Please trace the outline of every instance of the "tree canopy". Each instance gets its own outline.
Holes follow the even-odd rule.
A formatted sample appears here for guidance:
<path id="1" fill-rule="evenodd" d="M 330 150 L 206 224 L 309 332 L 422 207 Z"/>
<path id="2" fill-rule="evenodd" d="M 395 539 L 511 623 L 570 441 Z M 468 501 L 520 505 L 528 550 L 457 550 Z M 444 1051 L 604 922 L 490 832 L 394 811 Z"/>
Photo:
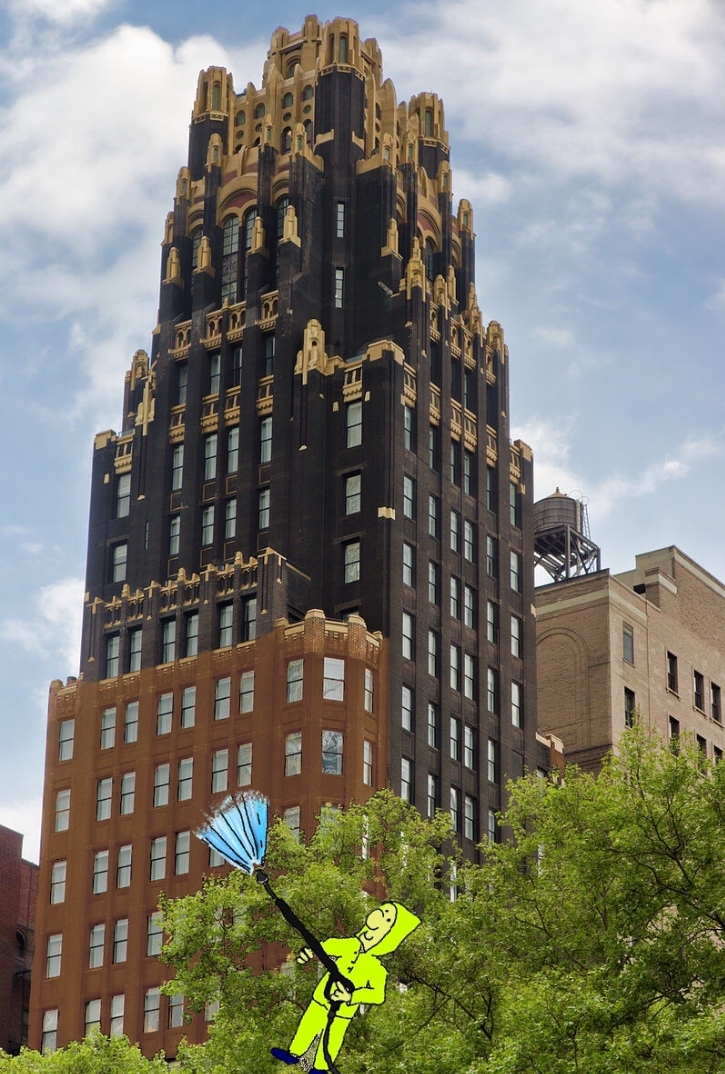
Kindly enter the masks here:
<path id="1" fill-rule="evenodd" d="M 70 1043 L 67 1047 L 46 1055 L 24 1048 L 19 1056 L 11 1057 L 0 1052 L 0 1074 L 167 1074 L 168 1066 L 162 1057 L 147 1060 L 137 1046 L 124 1037 L 107 1038 L 97 1031 L 82 1041 Z"/>

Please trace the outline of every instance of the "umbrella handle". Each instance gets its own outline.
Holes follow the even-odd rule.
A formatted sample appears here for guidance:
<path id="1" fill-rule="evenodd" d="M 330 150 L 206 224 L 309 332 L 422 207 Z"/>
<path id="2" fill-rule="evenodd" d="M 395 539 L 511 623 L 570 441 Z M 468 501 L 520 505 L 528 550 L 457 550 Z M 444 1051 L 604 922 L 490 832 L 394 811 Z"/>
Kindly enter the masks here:
<path id="1" fill-rule="evenodd" d="M 340 984 L 352 995 L 355 985 L 339 971 L 335 962 L 327 953 L 320 942 L 306 927 L 299 919 L 287 902 L 276 894 L 271 887 L 268 875 L 259 867 L 254 874 L 256 879 L 265 889 L 290 926 L 297 931 L 330 974 L 331 980 Z"/>

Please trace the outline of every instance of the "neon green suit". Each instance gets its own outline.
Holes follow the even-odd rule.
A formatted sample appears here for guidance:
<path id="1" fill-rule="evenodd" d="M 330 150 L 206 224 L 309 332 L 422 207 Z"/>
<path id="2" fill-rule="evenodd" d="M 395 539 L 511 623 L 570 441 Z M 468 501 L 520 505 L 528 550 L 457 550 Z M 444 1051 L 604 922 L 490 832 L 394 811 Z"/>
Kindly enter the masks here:
<path id="1" fill-rule="evenodd" d="M 384 903 L 381 907 L 371 912 L 359 933 L 354 938 L 330 938 L 322 944 L 325 952 L 335 959 L 340 973 L 354 985 L 353 993 L 336 996 L 334 984 L 331 999 L 342 998 L 339 1009 L 330 1026 L 328 1042 L 328 1052 L 333 1063 L 339 1051 L 351 1019 L 361 1004 L 382 1004 L 385 999 L 386 970 L 379 960 L 379 956 L 392 952 L 420 923 L 420 919 L 399 903 Z M 289 1050 L 294 1056 L 303 1056 L 316 1037 L 320 1037 L 314 1061 L 314 1070 L 329 1070 L 324 1054 L 322 1038 L 326 1028 L 331 1005 L 325 994 L 330 976 L 328 972 L 318 983 L 311 1001 L 301 1019 Z M 308 961 L 302 952 L 299 961 Z"/>

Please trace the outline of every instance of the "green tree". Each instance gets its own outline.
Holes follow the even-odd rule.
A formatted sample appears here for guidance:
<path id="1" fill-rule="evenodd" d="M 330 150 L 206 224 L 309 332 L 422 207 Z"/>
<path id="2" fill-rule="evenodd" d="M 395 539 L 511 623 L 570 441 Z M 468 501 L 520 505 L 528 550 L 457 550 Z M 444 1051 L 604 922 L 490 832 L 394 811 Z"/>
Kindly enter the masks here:
<path id="1" fill-rule="evenodd" d="M 70 1043 L 67 1047 L 45 1055 L 24 1048 L 16 1058 L 0 1052 L 0 1074 L 167 1074 L 169 1068 L 162 1056 L 146 1060 L 137 1045 L 132 1045 L 126 1037 L 108 1038 L 95 1031 L 83 1041 Z"/>
<path id="2" fill-rule="evenodd" d="M 598 778 L 569 769 L 563 785 L 532 777 L 511 784 L 504 822 L 508 838 L 499 844 L 482 844 L 479 862 L 462 865 L 450 852 L 450 825 L 445 815 L 428 822 L 387 791 L 324 822 L 309 843 L 296 843 L 281 823 L 271 829 L 268 865 L 274 886 L 318 937 L 354 934 L 371 904 L 365 889 L 399 900 L 422 916 L 423 923 L 386 962 L 390 974 L 387 1002 L 354 1019 L 338 1062 L 346 1074 L 376 1071 L 415 1074 L 711 1074 L 725 1070 L 725 766 L 706 766 L 697 750 L 675 753 L 635 732 L 629 733 L 620 757 L 609 761 Z M 164 906 L 169 941 L 164 957 L 177 968 L 172 990 L 183 991 L 194 1007 L 218 999 L 221 1007 L 207 1045 L 183 1052 L 182 1067 L 197 1074 L 279 1074 L 283 1068 L 269 1056 L 270 1045 L 286 1046 L 318 980 L 315 967 L 288 962 L 279 973 L 281 945 L 296 952 L 302 943 L 255 881 L 236 872 L 224 880 L 210 879 L 199 894 Z M 457 867 L 458 899 L 450 898 L 451 866 Z"/>

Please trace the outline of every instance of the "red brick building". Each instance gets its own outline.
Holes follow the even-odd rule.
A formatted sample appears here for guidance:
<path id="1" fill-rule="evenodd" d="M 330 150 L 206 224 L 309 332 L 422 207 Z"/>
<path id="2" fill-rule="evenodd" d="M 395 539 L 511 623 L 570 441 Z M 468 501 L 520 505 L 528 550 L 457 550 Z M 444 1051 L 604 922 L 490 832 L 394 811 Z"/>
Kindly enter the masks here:
<path id="1" fill-rule="evenodd" d="M 27 1044 L 27 1031 L 30 994 L 30 975 L 33 961 L 36 905 L 38 892 L 38 866 L 22 858 L 23 835 L 0 825 L 0 1049 L 12 1055 L 17 1054 L 23 1044 Z"/>

